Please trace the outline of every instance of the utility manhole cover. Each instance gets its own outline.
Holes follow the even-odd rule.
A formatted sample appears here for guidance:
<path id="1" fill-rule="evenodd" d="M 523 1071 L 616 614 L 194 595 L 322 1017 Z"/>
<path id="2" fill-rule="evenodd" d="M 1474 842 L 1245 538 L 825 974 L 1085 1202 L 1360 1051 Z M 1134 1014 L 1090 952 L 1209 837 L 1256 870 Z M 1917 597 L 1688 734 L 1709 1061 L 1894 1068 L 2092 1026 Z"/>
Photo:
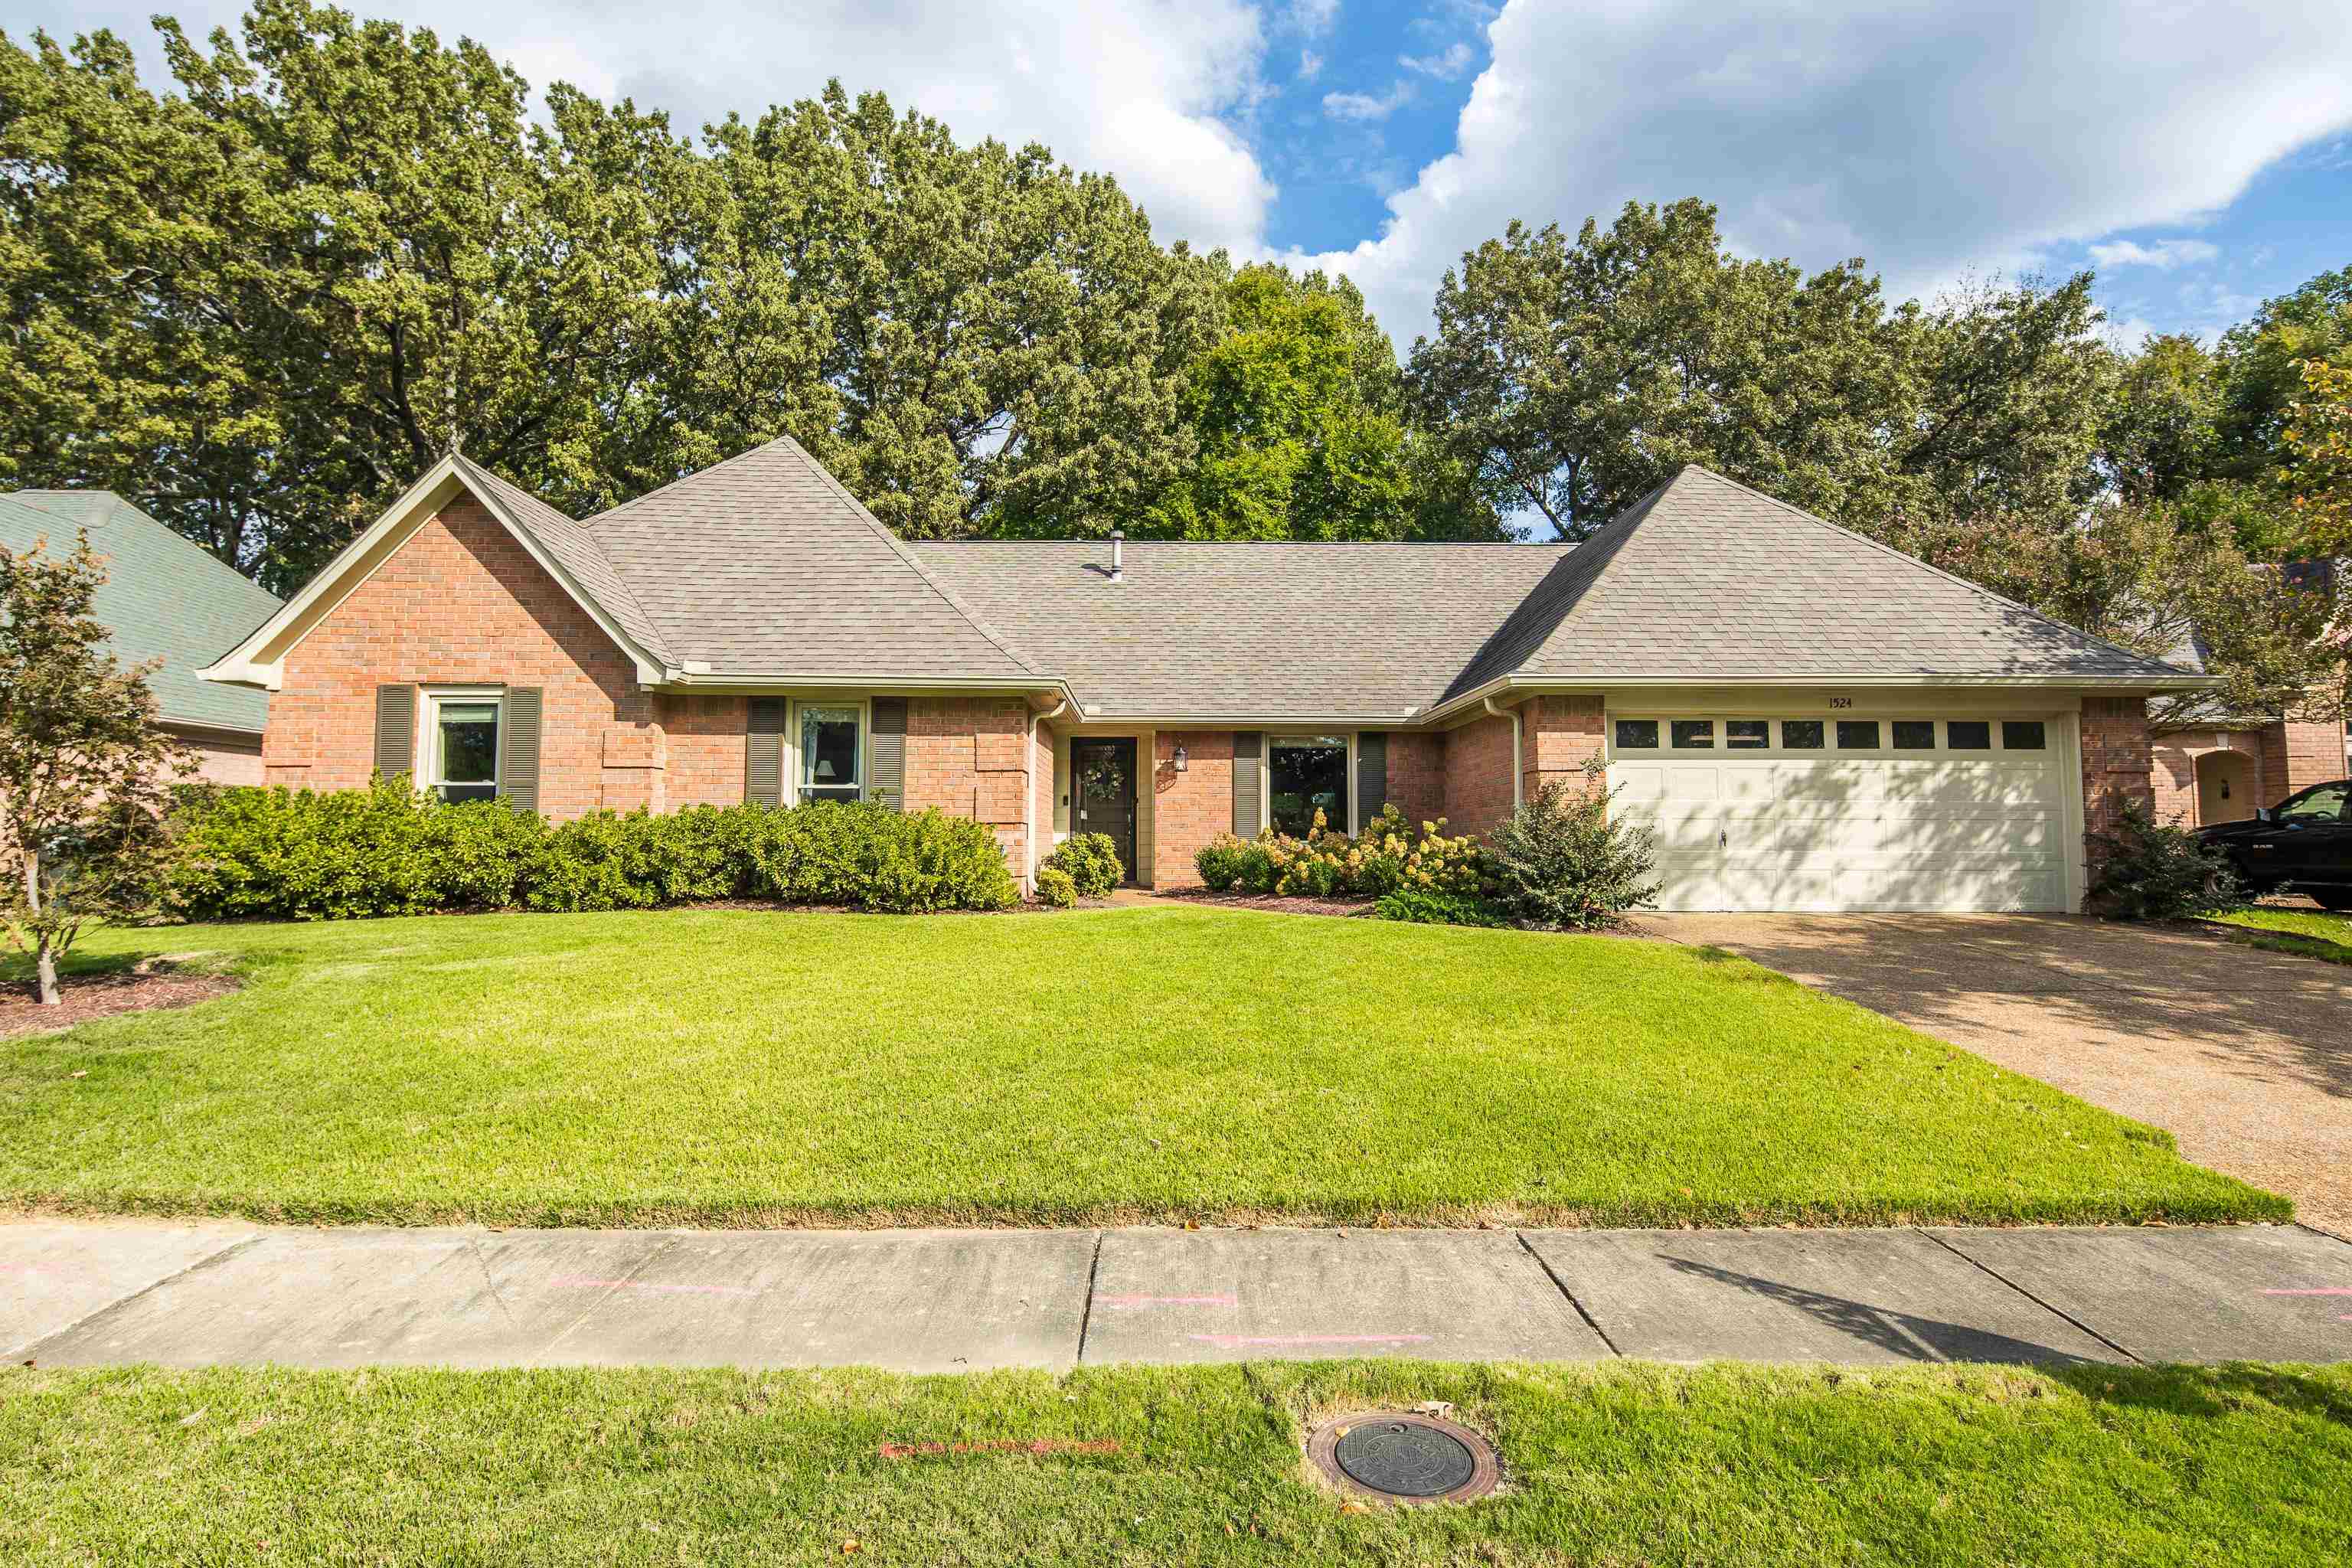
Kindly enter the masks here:
<path id="1" fill-rule="evenodd" d="M 1494 1448 L 1480 1436 L 1454 1423 L 1418 1415 L 1378 1412 L 1337 1418 L 1318 1428 L 1308 1441 L 1309 1457 L 1326 1477 L 1349 1492 L 1391 1501 L 1461 1501 L 1492 1491 L 1500 1476 Z"/>

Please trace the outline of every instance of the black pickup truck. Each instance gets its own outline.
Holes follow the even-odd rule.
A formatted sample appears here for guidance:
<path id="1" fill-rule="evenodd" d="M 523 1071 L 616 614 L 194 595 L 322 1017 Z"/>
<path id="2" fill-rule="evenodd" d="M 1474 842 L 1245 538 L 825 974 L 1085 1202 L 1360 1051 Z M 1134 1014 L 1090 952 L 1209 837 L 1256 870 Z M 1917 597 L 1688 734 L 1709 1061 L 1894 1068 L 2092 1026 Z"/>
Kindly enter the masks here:
<path id="1" fill-rule="evenodd" d="M 2259 894 L 2291 889 L 2306 893 L 2328 910 L 2352 910 L 2352 781 L 2340 780 L 2309 787 L 2275 806 L 2259 810 L 2254 818 L 2200 829 L 2199 838 L 2225 851 L 2243 881 Z"/>

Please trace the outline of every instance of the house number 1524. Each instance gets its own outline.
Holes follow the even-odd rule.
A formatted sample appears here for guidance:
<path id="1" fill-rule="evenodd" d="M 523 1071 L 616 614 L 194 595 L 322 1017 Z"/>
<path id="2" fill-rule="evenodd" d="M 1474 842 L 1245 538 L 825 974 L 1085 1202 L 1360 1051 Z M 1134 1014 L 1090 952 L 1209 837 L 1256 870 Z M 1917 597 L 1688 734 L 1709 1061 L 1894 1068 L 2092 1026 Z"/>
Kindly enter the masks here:
<path id="1" fill-rule="evenodd" d="M 1854 700 L 1850 697 L 1831 697 L 1828 700 L 1828 705 L 1831 710 L 1847 710 L 1853 707 Z"/>

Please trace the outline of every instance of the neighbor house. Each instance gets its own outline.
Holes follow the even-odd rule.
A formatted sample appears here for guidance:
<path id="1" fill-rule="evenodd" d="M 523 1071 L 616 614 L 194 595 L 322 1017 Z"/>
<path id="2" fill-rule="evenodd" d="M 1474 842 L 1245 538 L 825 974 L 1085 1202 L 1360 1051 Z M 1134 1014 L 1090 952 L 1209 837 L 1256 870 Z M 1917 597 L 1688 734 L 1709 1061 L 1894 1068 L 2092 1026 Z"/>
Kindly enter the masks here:
<path id="1" fill-rule="evenodd" d="M 26 489 L 0 495 L 0 545 L 21 553 L 46 541 L 48 554 L 69 554 L 79 535 L 86 535 L 108 576 L 97 593 L 93 614 L 110 632 L 110 649 L 125 666 L 160 660 L 148 680 L 166 728 L 195 752 L 197 775 L 223 784 L 259 784 L 263 777 L 263 743 L 270 700 L 265 691 L 237 689 L 201 679 L 198 673 L 232 639 L 244 637 L 279 608 L 280 601 L 204 549 L 109 490 Z"/>
<path id="2" fill-rule="evenodd" d="M 2150 693 L 2210 688 L 2211 679 L 2122 651 L 1709 471 L 1687 467 L 1582 545 L 898 541 L 795 443 L 780 439 L 582 522 L 459 456 L 442 460 L 281 610 L 205 673 L 275 694 L 265 758 L 269 783 L 335 790 L 400 773 L 450 798 L 500 796 L 558 819 L 597 810 L 856 798 L 955 813 L 992 826 L 1017 874 L 1067 833 L 1108 832 L 1141 883 L 1192 883 L 1195 851 L 1220 833 L 1363 825 L 1383 807 L 1483 832 L 1547 783 L 1580 784 L 1591 763 L 1658 829 L 1668 908 L 2071 910 L 2084 894 L 2085 833 L 2151 791 Z"/>
<path id="3" fill-rule="evenodd" d="M 2251 818 L 2258 807 L 2273 805 L 2312 784 L 2352 776 L 2352 719 L 2318 720 L 2303 715 L 2234 712 L 2214 697 L 2190 703 L 2188 714 L 2154 735 L 2153 750 L 2156 808 L 2159 818 L 2193 828 Z M 2192 635 L 2168 660 L 2183 668 L 2206 670 L 2211 652 L 2201 637 Z M 2290 586 L 2315 579 L 2330 584 L 2339 563 L 2299 563 L 2284 569 Z"/>

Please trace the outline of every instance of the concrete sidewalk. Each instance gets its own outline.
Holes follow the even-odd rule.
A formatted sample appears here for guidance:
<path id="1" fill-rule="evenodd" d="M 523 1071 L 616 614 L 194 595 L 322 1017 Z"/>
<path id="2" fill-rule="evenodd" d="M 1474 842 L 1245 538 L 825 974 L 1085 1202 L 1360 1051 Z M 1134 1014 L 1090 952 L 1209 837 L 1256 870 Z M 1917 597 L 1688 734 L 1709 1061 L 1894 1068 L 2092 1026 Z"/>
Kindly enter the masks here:
<path id="1" fill-rule="evenodd" d="M 908 1371 L 1392 1355 L 1453 1360 L 1629 1358 L 1850 1362 L 2352 1360 L 2352 1245 L 2299 1227 L 1702 1231 L 1429 1231 L 1234 1230 L 737 1232 L 279 1229 L 218 1224 L 40 1221 L 0 1224 L 0 1345 L 11 1360 L 42 1364 L 562 1365 L 877 1366 Z"/>

